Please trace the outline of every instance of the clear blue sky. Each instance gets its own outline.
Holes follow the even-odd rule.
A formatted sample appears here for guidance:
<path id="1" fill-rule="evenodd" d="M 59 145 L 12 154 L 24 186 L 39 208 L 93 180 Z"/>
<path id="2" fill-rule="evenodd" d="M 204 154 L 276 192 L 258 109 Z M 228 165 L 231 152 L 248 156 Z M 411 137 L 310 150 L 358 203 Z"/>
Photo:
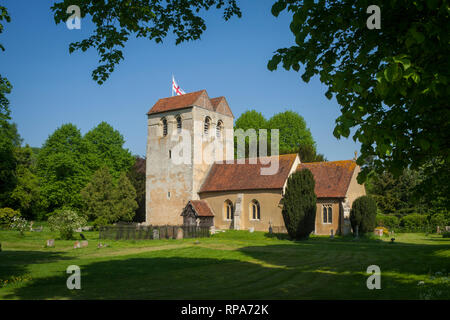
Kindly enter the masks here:
<path id="1" fill-rule="evenodd" d="M 145 155 L 146 135 L 146 113 L 159 98 L 171 96 L 171 76 L 173 72 L 179 85 L 187 92 L 206 89 L 210 97 L 225 96 L 236 118 L 247 109 L 256 109 L 269 119 L 273 114 L 289 109 L 297 112 L 304 117 L 318 146 L 318 150 L 330 160 L 351 159 L 359 146 L 351 138 L 338 140 L 332 135 L 335 120 L 340 113 L 336 100 L 328 100 L 324 95 L 326 88 L 315 77 L 307 84 L 302 81 L 299 73 L 280 69 L 273 72 L 267 70 L 267 63 L 276 49 L 293 45 L 294 38 L 289 29 L 290 15 L 286 14 L 276 18 L 271 15 L 270 8 L 274 0 L 238 1 L 244 15 L 225 23 L 219 12 L 211 11 L 204 15 L 208 27 L 199 41 L 175 45 L 173 36 L 168 37 L 161 45 L 145 39 L 130 40 L 124 51 L 125 58 L 106 83 L 100 86 L 91 79 L 91 72 L 97 65 L 98 58 L 95 50 L 68 54 L 69 43 L 81 40 L 89 36 L 94 26 L 86 19 L 82 21 L 81 30 L 68 30 L 65 24 L 55 25 L 50 7 L 54 1 L 48 0 L 31 1 L 19 0 L 7 0 L 1 2 L 9 11 L 12 21 L 6 25 L 0 40 L 7 50 L 0 54 L 0 73 L 8 78 L 14 87 L 10 97 L 13 121 L 18 124 L 19 133 L 30 146 L 39 147 L 55 129 L 65 123 L 73 123 L 85 133 L 102 121 L 106 121 L 122 133 L 126 141 L 125 147 L 134 154 Z"/>

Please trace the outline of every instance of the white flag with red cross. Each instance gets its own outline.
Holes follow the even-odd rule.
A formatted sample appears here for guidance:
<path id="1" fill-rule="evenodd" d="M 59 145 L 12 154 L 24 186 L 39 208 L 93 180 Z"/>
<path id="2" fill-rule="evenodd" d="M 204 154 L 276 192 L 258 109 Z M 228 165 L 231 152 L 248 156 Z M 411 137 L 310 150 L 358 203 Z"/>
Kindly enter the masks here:
<path id="1" fill-rule="evenodd" d="M 175 80 L 173 76 L 172 77 L 172 97 L 173 95 L 174 91 L 176 95 L 182 95 L 186 93 L 178 86 L 178 85 Z"/>

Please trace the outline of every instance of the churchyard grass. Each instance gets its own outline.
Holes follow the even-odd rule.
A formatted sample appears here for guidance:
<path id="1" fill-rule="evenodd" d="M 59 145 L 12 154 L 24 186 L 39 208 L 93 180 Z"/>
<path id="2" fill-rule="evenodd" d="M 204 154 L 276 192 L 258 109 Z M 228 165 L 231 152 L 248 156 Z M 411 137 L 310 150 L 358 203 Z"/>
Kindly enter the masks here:
<path id="1" fill-rule="evenodd" d="M 390 243 L 390 237 L 354 240 L 350 237 L 334 238 L 315 236 L 306 241 L 288 241 L 285 236 L 269 235 L 263 232 L 229 231 L 217 234 L 210 238 L 171 240 L 115 241 L 98 239 L 98 231 L 82 232 L 89 242 L 88 248 L 73 249 L 74 241 L 58 240 L 58 234 L 50 232 L 45 224 L 43 232 L 26 232 L 23 237 L 16 231 L 0 230 L 0 240 L 2 247 L 0 254 L 0 299 L 266 299 L 450 299 L 448 275 L 450 271 L 450 239 L 434 234 L 396 234 L 394 243 Z M 78 265 L 81 269 L 81 290 L 70 290 L 65 286 L 68 275 L 65 271 L 69 265 Z M 381 289 L 368 290 L 366 283 L 369 276 L 366 272 L 369 265 L 378 265 L 381 270 Z M 46 239 L 55 239 L 55 247 L 45 248 Z M 96 248 L 99 242 L 108 244 L 108 247 Z"/>

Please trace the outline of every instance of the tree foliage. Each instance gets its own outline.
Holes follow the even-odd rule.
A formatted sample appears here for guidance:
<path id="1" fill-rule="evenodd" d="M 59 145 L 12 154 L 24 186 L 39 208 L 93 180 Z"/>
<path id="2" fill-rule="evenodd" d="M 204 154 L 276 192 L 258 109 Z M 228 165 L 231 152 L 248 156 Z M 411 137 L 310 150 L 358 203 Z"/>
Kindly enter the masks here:
<path id="1" fill-rule="evenodd" d="M 367 233 L 372 232 L 376 226 L 376 219 L 377 209 L 375 200 L 369 196 L 361 196 L 354 200 L 350 213 L 350 220 L 352 228 L 354 234 L 358 229 L 359 234 L 363 234 Z"/>
<path id="2" fill-rule="evenodd" d="M 96 27 L 91 36 L 79 42 L 71 43 L 69 47 L 70 54 L 76 50 L 85 51 L 90 48 L 96 49 L 100 57 L 99 61 L 100 65 L 92 72 L 92 78 L 100 84 L 106 81 L 117 65 L 124 57 L 121 49 L 131 36 L 153 40 L 157 43 L 161 43 L 171 30 L 175 36 L 176 44 L 186 41 L 199 39 L 206 27 L 205 21 L 200 17 L 199 12 L 208 10 L 212 8 L 223 9 L 223 16 L 226 21 L 234 15 L 241 17 L 241 13 L 236 4 L 236 0 L 185 0 L 181 1 L 175 0 L 111 0 L 107 1 L 89 0 L 65 0 L 55 2 L 51 9 L 54 13 L 54 19 L 56 23 L 65 23 L 68 17 L 66 10 L 71 5 L 79 5 L 83 19 L 89 16 Z"/>
<path id="3" fill-rule="evenodd" d="M 113 223 L 120 220 L 127 221 L 131 221 L 134 216 L 137 207 L 136 198 L 136 191 L 124 173 L 120 174 L 117 184 L 107 167 L 102 167 L 94 173 L 91 180 L 81 192 L 84 204 L 86 215 L 90 218 L 94 218 L 94 225 L 101 226 Z"/>
<path id="4" fill-rule="evenodd" d="M 87 147 L 78 128 L 72 124 L 66 124 L 55 130 L 45 142 L 40 151 L 38 156 L 37 169 L 38 175 L 41 180 L 41 192 L 43 197 L 44 207 L 51 211 L 64 206 L 75 208 L 81 208 L 81 198 L 79 193 L 89 180 L 89 172 L 86 168 L 86 161 Z"/>
<path id="5" fill-rule="evenodd" d="M 279 154 L 295 153 L 299 153 L 302 162 L 326 161 L 325 157 L 321 154 L 317 154 L 316 149 L 316 145 L 309 129 L 306 124 L 304 118 L 294 111 L 287 111 L 276 114 L 268 120 L 259 112 L 255 110 L 250 110 L 245 112 L 236 120 L 234 129 L 241 129 L 245 131 L 250 129 L 254 129 L 257 136 L 256 143 L 259 152 L 259 136 L 258 134 L 260 129 L 267 129 L 267 154 L 270 154 L 271 138 L 270 129 L 279 129 Z M 246 156 L 248 156 L 249 144 L 249 139 L 247 136 L 245 140 L 246 146 Z"/>
<path id="6" fill-rule="evenodd" d="M 386 214 L 399 212 L 398 211 L 408 212 L 419 211 L 420 204 L 417 197 L 415 195 L 415 188 L 418 183 L 419 185 L 420 177 L 419 172 L 409 169 L 405 169 L 402 175 L 396 178 L 390 173 L 386 171 L 380 174 L 375 173 L 370 176 L 366 185 L 367 192 L 375 199 L 378 208 L 381 212 Z"/>
<path id="7" fill-rule="evenodd" d="M 316 206 L 316 196 L 314 191 L 315 183 L 314 178 L 310 170 L 306 169 L 303 169 L 292 174 L 288 179 L 287 185 L 283 199 L 283 205 L 282 214 L 289 236 L 293 239 L 303 239 L 308 238 L 310 234 L 315 228 Z"/>
<path id="8" fill-rule="evenodd" d="M 134 165 L 130 169 L 127 175 L 128 178 L 135 189 L 136 193 L 136 200 L 138 207 L 136 210 L 136 214 L 133 220 L 137 222 L 141 222 L 145 221 L 146 217 L 145 191 L 146 189 L 146 162 L 145 158 L 142 158 L 136 155 Z"/>
<path id="9" fill-rule="evenodd" d="M 6 96 L 6 94 L 10 94 L 12 87 L 10 83 L 7 78 L 0 76 L 0 125 L 3 125 L 3 122 L 10 119 L 9 101 Z M 0 6 L 0 34 L 2 33 L 4 28 L 3 25 L 3 21 L 7 22 L 7 23 L 11 21 L 10 17 L 7 10 L 4 6 Z M 0 42 L 0 51 L 5 51 L 5 49 Z"/>
<path id="10" fill-rule="evenodd" d="M 38 178 L 35 173 L 35 165 L 33 162 L 33 150 L 27 145 L 23 147 L 16 148 L 15 152 L 16 162 L 17 160 L 16 176 L 17 182 L 15 187 L 10 196 L 9 202 L 11 206 L 19 210 L 23 216 L 29 219 L 41 218 L 40 186 Z"/>
<path id="11" fill-rule="evenodd" d="M 46 141 L 38 154 L 37 171 L 41 184 L 42 206 L 50 211 L 66 206 L 80 209 L 82 206 L 81 191 L 91 179 L 92 175 L 101 167 L 109 165 L 114 179 L 118 179 L 122 172 L 127 172 L 135 160 L 128 150 L 123 148 L 124 140 L 121 134 L 106 123 L 102 122 L 83 136 L 77 127 L 72 124 L 66 124 L 57 129 Z"/>
<path id="12" fill-rule="evenodd" d="M 87 164 L 91 172 L 94 172 L 103 166 L 107 166 L 110 170 L 114 178 L 118 178 L 121 172 L 128 171 L 130 167 L 134 164 L 135 159 L 128 150 L 123 148 L 125 142 L 123 136 L 109 124 L 105 122 L 101 122 L 101 123 L 84 135 L 84 139 L 86 143 L 87 151 Z"/>
<path id="13" fill-rule="evenodd" d="M 315 148 L 315 142 L 308 127 L 304 118 L 294 111 L 286 111 L 275 114 L 268 122 L 268 127 L 271 129 L 280 129 L 280 139 L 279 143 L 280 147 L 280 154 L 291 153 L 295 153 L 299 151 L 300 145 L 309 145 Z"/>
<path id="14" fill-rule="evenodd" d="M 73 238 L 73 231 L 86 225 L 86 219 L 75 211 L 74 210 L 65 208 L 66 209 L 60 209 L 56 211 L 51 214 L 48 220 L 49 228 L 50 226 L 51 231 L 59 231 L 61 239 L 65 240 L 69 240 Z"/>
<path id="15" fill-rule="evenodd" d="M 399 177 L 407 166 L 416 169 L 433 161 L 433 175 L 427 175 L 430 179 L 422 182 L 424 192 L 433 192 L 448 196 L 450 175 L 450 120 L 449 95 L 450 67 L 449 0 L 423 1 L 391 0 L 380 3 L 382 24 L 380 29 L 371 30 L 366 27 L 367 7 L 373 3 L 367 0 L 345 1 L 307 1 L 279 0 L 272 6 L 272 12 L 276 17 L 284 10 L 294 13 L 290 27 L 295 39 L 295 45 L 278 50 L 268 64 L 269 70 L 275 70 L 280 63 L 288 70 L 300 71 L 302 65 L 302 78 L 306 83 L 315 75 L 319 75 L 320 79 L 328 88 L 326 95 L 330 100 L 334 95 L 341 108 L 341 115 L 337 118 L 334 134 L 337 138 L 349 136 L 351 127 L 355 129 L 353 139 L 361 142 L 361 152 L 357 162 L 362 165 L 368 157 L 375 156 L 374 167 L 377 172 L 388 171 Z M 359 183 L 364 181 L 370 169 L 364 167 L 358 177 Z"/>
<path id="16" fill-rule="evenodd" d="M 15 173 L 17 164 L 14 154 L 15 147 L 15 135 L 14 126 L 10 122 L 6 121 L 0 121 L 0 190 L 0 207 L 8 205 L 9 198 L 17 183 L 17 178 Z"/>

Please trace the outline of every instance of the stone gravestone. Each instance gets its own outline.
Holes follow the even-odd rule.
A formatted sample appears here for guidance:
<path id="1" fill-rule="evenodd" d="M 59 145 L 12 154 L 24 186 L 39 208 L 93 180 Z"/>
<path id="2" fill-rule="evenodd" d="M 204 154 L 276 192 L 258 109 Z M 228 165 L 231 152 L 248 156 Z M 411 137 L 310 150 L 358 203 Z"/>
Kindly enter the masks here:
<path id="1" fill-rule="evenodd" d="M 82 241 L 81 242 L 81 247 L 88 247 L 88 241 L 86 240 Z"/>
<path id="2" fill-rule="evenodd" d="M 382 235 L 383 237 L 383 229 L 379 228 L 376 228 L 374 231 L 375 235 L 377 235 L 381 237 Z"/>
<path id="3" fill-rule="evenodd" d="M 215 226 L 211 226 L 209 232 L 210 230 L 210 234 L 212 235 L 216 233 Z"/>
<path id="4" fill-rule="evenodd" d="M 254 231 L 254 227 L 250 227 L 249 230 L 250 233 L 253 233 Z"/>
<path id="5" fill-rule="evenodd" d="M 180 228 L 178 228 L 176 236 L 176 239 L 183 239 L 183 230 L 180 226 Z"/>
<path id="6" fill-rule="evenodd" d="M 80 248 L 81 246 L 79 241 L 76 241 L 74 244 L 74 249 Z"/>
<path id="7" fill-rule="evenodd" d="M 332 228 L 331 231 L 330 238 L 333 239 L 334 239 L 334 232 Z"/>
<path id="8" fill-rule="evenodd" d="M 155 240 L 159 240 L 159 231 L 158 229 L 154 229 L 153 232 L 153 239 Z"/>
<path id="9" fill-rule="evenodd" d="M 47 240 L 46 245 L 48 247 L 54 247 L 54 241 L 56 240 L 52 239 L 48 239 L 50 240 Z"/>

